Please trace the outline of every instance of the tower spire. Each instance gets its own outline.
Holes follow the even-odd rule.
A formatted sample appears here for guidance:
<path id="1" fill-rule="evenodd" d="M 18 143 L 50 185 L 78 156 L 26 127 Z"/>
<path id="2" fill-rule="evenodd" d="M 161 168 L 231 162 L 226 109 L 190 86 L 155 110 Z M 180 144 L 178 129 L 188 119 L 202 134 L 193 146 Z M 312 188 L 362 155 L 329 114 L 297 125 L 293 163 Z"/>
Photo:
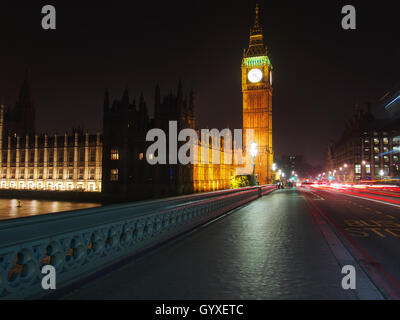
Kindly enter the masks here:
<path id="1" fill-rule="evenodd" d="M 250 31 L 250 36 L 261 35 L 262 37 L 262 31 L 263 31 L 259 20 L 259 16 L 260 8 L 258 3 L 256 3 L 255 12 L 255 19 L 254 24 Z"/>
<path id="2" fill-rule="evenodd" d="M 257 2 L 255 9 L 255 18 L 254 23 L 250 30 L 250 41 L 248 50 L 245 52 L 244 56 L 247 57 L 265 56 L 267 55 L 267 51 L 263 41 L 263 30 L 260 21 L 260 8 L 258 3 Z"/>

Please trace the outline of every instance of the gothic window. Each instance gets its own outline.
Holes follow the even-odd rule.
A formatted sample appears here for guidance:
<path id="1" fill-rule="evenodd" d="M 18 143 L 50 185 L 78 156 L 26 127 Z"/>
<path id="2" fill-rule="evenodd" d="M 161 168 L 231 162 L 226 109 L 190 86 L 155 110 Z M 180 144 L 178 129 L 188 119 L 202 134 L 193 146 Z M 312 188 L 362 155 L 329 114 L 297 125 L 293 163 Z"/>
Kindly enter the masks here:
<path id="1" fill-rule="evenodd" d="M 29 162 L 32 163 L 34 162 L 34 150 L 31 150 L 29 153 Z"/>
<path id="2" fill-rule="evenodd" d="M 74 150 L 69 150 L 68 155 L 68 161 L 69 163 L 73 163 L 74 161 Z"/>
<path id="3" fill-rule="evenodd" d="M 21 150 L 23 151 L 20 151 L 20 163 L 24 163 L 25 161 L 25 150 Z"/>
<path id="4" fill-rule="evenodd" d="M 117 169 L 111 169 L 110 174 L 110 181 L 118 181 L 119 179 L 119 175 L 118 177 L 119 170 Z"/>
<path id="5" fill-rule="evenodd" d="M 119 153 L 118 149 L 111 149 L 111 160 L 119 160 Z"/>
<path id="6" fill-rule="evenodd" d="M 90 161 L 92 162 L 96 161 L 96 151 L 97 150 L 93 149 L 90 151 Z"/>
<path id="7" fill-rule="evenodd" d="M 80 150 L 79 148 L 79 160 L 80 162 L 84 162 L 85 160 L 85 149 L 81 148 Z"/>
<path id="8" fill-rule="evenodd" d="M 79 171 L 79 175 L 78 179 L 82 180 L 83 178 L 84 180 L 84 168 L 80 168 Z"/>
<path id="9" fill-rule="evenodd" d="M 89 172 L 89 178 L 90 180 L 94 180 L 95 178 L 95 169 L 93 168 L 91 168 Z M 117 173 L 117 179 L 118 177 L 118 171 Z"/>
<path id="10" fill-rule="evenodd" d="M 42 149 L 40 150 L 39 151 L 39 161 L 41 164 L 44 160 L 44 150 Z"/>
<path id="11" fill-rule="evenodd" d="M 73 169 L 69 169 L 68 172 L 68 179 L 72 180 L 73 178 Z"/>
<path id="12" fill-rule="evenodd" d="M 54 160 L 54 150 L 52 149 L 51 148 L 48 152 L 48 162 L 53 162 Z"/>

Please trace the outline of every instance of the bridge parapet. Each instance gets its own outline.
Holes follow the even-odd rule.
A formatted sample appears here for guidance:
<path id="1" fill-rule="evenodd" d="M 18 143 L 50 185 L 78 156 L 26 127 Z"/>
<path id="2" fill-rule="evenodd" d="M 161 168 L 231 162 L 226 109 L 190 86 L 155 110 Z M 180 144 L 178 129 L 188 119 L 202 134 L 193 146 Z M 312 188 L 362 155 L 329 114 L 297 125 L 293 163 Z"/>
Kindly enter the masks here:
<path id="1" fill-rule="evenodd" d="M 70 285 L 112 265 L 149 249 L 220 216 L 263 195 L 272 191 L 275 187 L 270 186 L 252 187 L 221 192 L 195 195 L 170 199 L 102 207 L 10 220 L 0 221 L 0 299 L 38 298 L 49 293 L 41 288 L 42 278 L 41 270 L 44 265 L 53 265 L 56 270 L 57 289 Z"/>

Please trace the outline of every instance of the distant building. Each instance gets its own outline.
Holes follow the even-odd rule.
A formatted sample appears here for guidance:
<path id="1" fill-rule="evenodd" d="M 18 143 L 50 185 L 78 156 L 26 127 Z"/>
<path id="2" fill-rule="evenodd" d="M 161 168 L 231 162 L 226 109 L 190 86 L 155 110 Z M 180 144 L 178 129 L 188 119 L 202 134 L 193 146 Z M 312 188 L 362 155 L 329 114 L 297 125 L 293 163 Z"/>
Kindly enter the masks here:
<path id="1" fill-rule="evenodd" d="M 343 181 L 380 180 L 385 179 L 396 178 L 400 176 L 399 167 L 400 133 L 399 121 L 391 119 L 377 119 L 371 112 L 370 104 L 366 104 L 363 108 L 356 106 L 355 110 L 355 114 L 347 123 L 344 131 L 340 139 L 329 146 L 328 150 L 327 169 L 336 180 Z"/>
<path id="2" fill-rule="evenodd" d="M 278 168 L 282 170 L 288 177 L 292 177 L 292 172 L 298 173 L 301 169 L 303 165 L 303 157 L 300 155 L 284 155 L 279 158 L 277 162 L 278 164 Z"/>

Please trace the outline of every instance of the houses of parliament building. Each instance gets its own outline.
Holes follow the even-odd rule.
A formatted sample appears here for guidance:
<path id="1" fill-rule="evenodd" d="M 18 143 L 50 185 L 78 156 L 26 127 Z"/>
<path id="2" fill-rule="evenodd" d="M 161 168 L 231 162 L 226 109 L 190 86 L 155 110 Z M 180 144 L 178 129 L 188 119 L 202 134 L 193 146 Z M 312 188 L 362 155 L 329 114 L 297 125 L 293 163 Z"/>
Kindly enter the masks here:
<path id="1" fill-rule="evenodd" d="M 169 121 L 177 121 L 178 131 L 187 128 L 197 130 L 196 124 L 195 100 L 193 91 L 185 92 L 180 82 L 176 91 L 162 97 L 159 85 L 155 88 L 154 103 L 154 118 L 149 118 L 148 107 L 142 95 L 136 100 L 130 98 L 128 90 L 124 91 L 121 98 L 111 100 L 108 91 L 105 92 L 103 110 L 103 133 L 89 134 L 79 129 L 75 129 L 69 134 L 62 135 L 41 133 L 35 127 L 35 107 L 32 102 L 28 77 L 25 75 L 16 104 L 13 108 L 0 107 L 0 190 L 26 190 L 46 192 L 60 191 L 101 193 L 102 196 L 119 199 L 135 199 L 227 189 L 236 173 L 233 153 L 229 154 L 232 160 L 224 164 L 225 154 L 223 143 L 214 151 L 214 144 L 208 144 L 210 159 L 213 152 L 218 151 L 223 163 L 215 164 L 200 155 L 193 164 L 183 165 L 179 164 L 151 165 L 146 161 L 146 151 L 149 145 L 146 141 L 146 133 L 154 127 L 168 132 Z M 260 184 L 271 182 L 272 150 L 272 69 L 263 40 L 262 30 L 259 21 L 259 10 L 257 5 L 255 22 L 250 33 L 250 47 L 245 51 L 242 63 L 243 119 L 243 129 L 254 129 L 256 142 L 258 146 L 258 155 L 255 161 L 255 168 Z M 197 147 L 201 147 L 205 142 L 199 141 Z"/>
<path id="2" fill-rule="evenodd" d="M 57 135 L 49 135 L 45 133 L 37 133 L 35 129 L 35 108 L 31 99 L 29 84 L 26 76 L 23 82 L 15 108 L 0 108 L 0 147 L 1 151 L 0 164 L 0 189 L 50 191 L 100 192 L 108 198 L 133 199 L 141 199 L 153 196 L 173 195 L 216 190 L 229 188 L 230 180 L 235 174 L 233 164 L 217 164 L 199 159 L 193 164 L 149 165 L 144 155 L 149 144 L 146 140 L 146 133 L 154 127 L 168 131 L 169 121 L 177 121 L 179 130 L 186 128 L 195 129 L 194 93 L 184 96 L 182 85 L 178 84 L 177 94 L 170 93 L 162 99 L 159 86 L 155 89 L 155 102 L 154 119 L 149 118 L 147 106 L 142 95 L 137 101 L 130 99 L 128 90 L 125 90 L 121 99 L 115 99 L 111 104 L 109 94 L 105 93 L 103 111 L 103 134 L 89 134 L 79 130 L 73 130 L 71 134 Z M 224 159 L 222 146 L 220 158 Z M 211 158 L 212 144 L 209 149 Z"/>

